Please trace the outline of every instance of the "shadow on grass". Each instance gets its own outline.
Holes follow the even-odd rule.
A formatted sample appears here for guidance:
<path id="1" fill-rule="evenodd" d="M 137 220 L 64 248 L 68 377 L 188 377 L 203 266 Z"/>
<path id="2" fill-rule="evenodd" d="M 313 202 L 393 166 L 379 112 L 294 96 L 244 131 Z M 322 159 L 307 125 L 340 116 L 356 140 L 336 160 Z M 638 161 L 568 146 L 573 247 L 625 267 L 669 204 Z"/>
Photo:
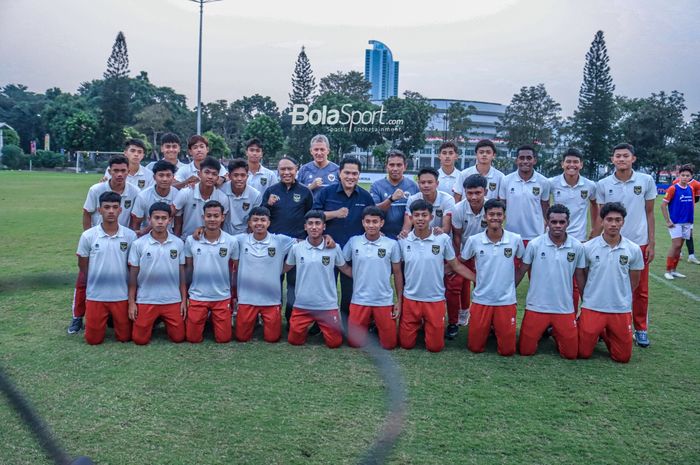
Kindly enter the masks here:
<path id="1" fill-rule="evenodd" d="M 34 290 L 53 289 L 65 287 L 74 285 L 77 277 L 77 273 L 40 273 L 25 275 L 16 275 L 0 277 L 0 292 L 5 293 L 9 293 L 34 289 Z"/>

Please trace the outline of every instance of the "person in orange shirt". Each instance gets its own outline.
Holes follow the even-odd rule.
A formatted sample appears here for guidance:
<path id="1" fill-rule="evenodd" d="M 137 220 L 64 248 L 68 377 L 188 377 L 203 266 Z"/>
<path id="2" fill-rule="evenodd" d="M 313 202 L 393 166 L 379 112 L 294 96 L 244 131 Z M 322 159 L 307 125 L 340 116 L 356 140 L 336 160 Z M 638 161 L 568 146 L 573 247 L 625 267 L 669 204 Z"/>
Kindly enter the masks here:
<path id="1" fill-rule="evenodd" d="M 700 260 L 695 257 L 694 250 L 694 243 L 691 228 L 689 239 L 685 239 L 685 243 L 689 253 L 688 262 L 692 264 L 700 265 Z M 696 179 L 690 179 L 689 186 L 693 189 L 694 203 L 697 203 L 700 199 L 700 182 Z M 676 184 L 680 182 L 680 177 L 677 177 L 671 184 Z"/>

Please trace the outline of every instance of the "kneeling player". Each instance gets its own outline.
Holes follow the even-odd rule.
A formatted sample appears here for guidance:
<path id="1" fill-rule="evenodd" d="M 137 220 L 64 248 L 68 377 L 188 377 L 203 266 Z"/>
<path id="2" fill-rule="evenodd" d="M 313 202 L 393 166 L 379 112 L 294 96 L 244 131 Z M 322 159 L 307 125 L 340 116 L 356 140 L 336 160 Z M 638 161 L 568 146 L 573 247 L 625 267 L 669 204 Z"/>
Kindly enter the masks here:
<path id="1" fill-rule="evenodd" d="M 575 359 L 578 352 L 578 335 L 576 321 L 576 312 L 571 297 L 573 290 L 573 278 L 577 280 L 577 285 L 582 288 L 585 281 L 585 260 L 582 244 L 575 238 L 567 234 L 570 214 L 568 208 L 560 204 L 556 204 L 549 208 L 546 214 L 548 232 L 532 240 L 526 248 L 521 267 L 516 272 L 516 286 L 527 272 L 532 270 L 526 301 L 526 308 L 520 332 L 519 349 L 521 355 L 533 355 L 536 351 L 539 340 L 546 329 L 551 325 L 560 355 L 568 359 Z"/>
<path id="2" fill-rule="evenodd" d="M 335 267 L 348 276 L 352 276 L 351 268 L 345 262 L 340 247 L 328 248 L 323 235 L 325 228 L 325 214 L 318 210 L 311 210 L 305 214 L 304 228 L 308 236 L 305 240 L 294 245 L 289 253 L 284 270 L 286 272 L 296 266 L 296 297 L 289 323 L 288 343 L 301 346 L 305 343 L 309 328 L 314 322 L 318 323 L 328 348 L 338 348 L 342 343 L 342 328 L 338 310 L 337 286 L 334 271 Z"/>
<path id="3" fill-rule="evenodd" d="M 579 358 L 589 358 L 592 354 L 599 337 L 602 336 L 614 361 L 625 363 L 631 359 L 633 341 L 632 330 L 632 294 L 639 284 L 641 272 L 645 265 L 640 247 L 620 234 L 621 229 L 625 222 L 626 210 L 619 202 L 606 203 L 601 209 L 600 214 L 602 220 L 603 234 L 583 244 L 588 270 L 583 296 L 582 308 L 579 320 Z"/>
<path id="4" fill-rule="evenodd" d="M 150 205 L 148 220 L 150 232 L 135 241 L 131 248 L 129 256 L 130 273 L 129 288 L 129 318 L 133 321 L 132 338 L 136 344 L 146 344 L 150 341 L 155 320 L 160 317 L 164 321 L 169 339 L 177 343 L 185 340 L 186 293 L 184 244 L 181 239 L 167 231 L 173 217 L 170 205 L 164 202 L 157 202 Z"/>
<path id="5" fill-rule="evenodd" d="M 247 222 L 252 233 L 235 235 L 239 245 L 239 260 L 236 274 L 238 310 L 235 327 L 236 340 L 243 342 L 251 339 L 259 314 L 263 321 L 263 337 L 266 342 L 277 342 L 281 335 L 281 301 L 282 297 L 280 276 L 283 270 L 285 257 L 297 240 L 283 235 L 268 233 L 271 212 L 265 207 L 253 207 Z"/>
<path id="6" fill-rule="evenodd" d="M 512 356 L 516 350 L 516 310 L 515 259 L 523 257 L 524 251 L 523 243 L 519 235 L 503 229 L 505 218 L 505 203 L 499 200 L 491 199 L 484 204 L 484 211 L 487 227 L 485 231 L 469 237 L 460 255 L 465 261 L 475 257 L 476 279 L 474 292 L 471 305 L 467 347 L 471 352 L 479 353 L 484 351 L 489 333 L 492 326 L 496 336 L 498 353 L 503 356 Z"/>
<path id="7" fill-rule="evenodd" d="M 399 241 L 402 257 L 405 263 L 405 275 L 404 298 L 402 304 L 402 313 L 399 326 L 399 339 L 402 349 L 412 349 L 415 345 L 418 331 L 424 323 L 426 349 L 432 352 L 440 352 L 444 347 L 445 312 L 446 308 L 444 279 L 445 261 L 449 263 L 453 271 L 474 282 L 475 274 L 457 260 L 449 236 L 445 234 L 433 235 L 431 227 L 433 205 L 422 199 L 413 202 L 410 206 L 413 229 L 406 238 Z"/>
<path id="8" fill-rule="evenodd" d="M 220 229 L 225 218 L 223 205 L 214 199 L 204 203 L 203 210 L 204 230 L 198 241 L 192 236 L 187 237 L 185 248 L 187 281 L 191 283 L 189 289 L 189 302 L 186 323 L 186 337 L 189 342 L 198 343 L 203 340 L 203 332 L 208 313 L 210 312 L 216 343 L 228 343 L 232 337 L 232 310 L 230 305 L 231 285 L 230 262 L 238 259 L 239 253 L 237 240 Z"/>
<path id="9" fill-rule="evenodd" d="M 386 349 L 393 349 L 397 343 L 397 333 L 396 320 L 400 314 L 403 289 L 403 277 L 401 269 L 401 253 L 397 242 L 381 234 L 385 216 L 384 212 L 376 206 L 367 206 L 362 213 L 362 224 L 366 234 L 352 237 L 346 244 L 343 251 L 345 260 L 352 263 L 354 279 L 353 293 L 349 309 L 348 332 L 348 344 L 353 347 L 360 347 L 365 345 L 371 318 L 375 322 L 381 346 Z M 394 291 L 391 285 L 391 276 L 393 272 L 398 302 L 393 304 Z"/>
<path id="10" fill-rule="evenodd" d="M 90 344 L 100 344 L 104 340 L 108 317 L 112 317 L 116 339 L 121 342 L 128 342 L 131 337 L 131 325 L 128 315 L 128 271 L 127 262 L 130 245 L 136 240 L 136 233 L 124 226 L 120 225 L 118 221 L 121 210 L 121 195 L 110 191 L 102 193 L 99 197 L 99 213 L 102 219 L 102 223 L 83 232 L 77 249 L 78 261 L 81 276 L 86 276 L 86 311 L 85 340 Z"/>

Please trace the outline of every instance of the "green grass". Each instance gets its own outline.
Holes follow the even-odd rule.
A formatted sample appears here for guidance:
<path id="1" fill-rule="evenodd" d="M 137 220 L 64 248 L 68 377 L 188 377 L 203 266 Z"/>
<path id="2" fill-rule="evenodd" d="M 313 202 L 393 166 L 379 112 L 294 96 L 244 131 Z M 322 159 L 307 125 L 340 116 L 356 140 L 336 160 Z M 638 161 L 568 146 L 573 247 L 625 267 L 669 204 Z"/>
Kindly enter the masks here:
<path id="1" fill-rule="evenodd" d="M 50 173 L 0 172 L 0 362 L 32 401 L 69 451 L 90 456 L 100 464 L 353 464 L 372 440 L 384 413 L 384 387 L 366 354 L 346 347 L 329 351 L 316 336 L 305 347 L 260 343 L 216 345 L 210 339 L 199 345 L 167 343 L 161 326 L 148 347 L 116 343 L 110 330 L 105 344 L 93 348 L 66 333 L 76 267 L 74 254 L 80 229 L 80 213 L 85 191 L 99 176 Z M 536 357 L 498 357 L 492 341 L 483 355 L 467 352 L 464 331 L 439 354 L 429 354 L 422 348 L 391 353 L 402 369 L 408 389 L 408 419 L 391 464 L 604 464 L 700 464 L 700 352 L 697 347 L 700 304 L 651 279 L 651 349 L 636 349 L 628 366 L 611 362 L 602 343 L 590 361 L 560 360 L 550 339 L 543 342 Z M 13 412 L 0 401 L 0 464 L 36 464 L 49 463 Z M 658 211 L 657 257 L 651 272 L 661 276 L 669 239 Z M 690 276 L 673 284 L 700 295 L 700 268 L 683 263 L 679 269 Z M 526 283 L 517 292 L 523 303 Z"/>

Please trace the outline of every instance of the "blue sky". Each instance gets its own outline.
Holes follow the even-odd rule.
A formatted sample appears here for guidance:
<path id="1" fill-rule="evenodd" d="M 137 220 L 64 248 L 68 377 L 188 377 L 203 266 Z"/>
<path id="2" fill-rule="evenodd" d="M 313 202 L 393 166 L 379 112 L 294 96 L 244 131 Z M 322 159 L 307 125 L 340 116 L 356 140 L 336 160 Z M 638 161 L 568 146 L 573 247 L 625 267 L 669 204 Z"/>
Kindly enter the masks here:
<path id="1" fill-rule="evenodd" d="M 700 2 L 689 0 L 652 1 L 648 0 L 520 0 L 401 2 L 395 0 L 340 2 L 318 0 L 242 2 L 238 0 L 225 0 L 205 5 L 203 100 L 234 99 L 255 93 L 272 96 L 282 108 L 286 105 L 294 62 L 301 46 L 305 44 L 317 79 L 333 71 L 362 70 L 368 39 L 385 41 L 401 64 L 400 90 L 415 90 L 430 98 L 456 98 L 508 103 L 521 86 L 542 83 L 562 105 L 564 115 L 570 115 L 576 107 L 585 55 L 597 29 L 605 32 L 617 94 L 643 97 L 660 90 L 684 92 L 690 112 L 700 112 L 700 28 Z M 0 85 L 22 82 L 37 92 L 55 85 L 73 93 L 82 81 L 101 77 L 116 34 L 120 29 L 126 34 L 132 74 L 145 69 L 154 83 L 172 87 L 188 96 L 190 106 L 194 105 L 196 78 L 198 6 L 187 0 L 3 0 L 0 22 Z"/>

